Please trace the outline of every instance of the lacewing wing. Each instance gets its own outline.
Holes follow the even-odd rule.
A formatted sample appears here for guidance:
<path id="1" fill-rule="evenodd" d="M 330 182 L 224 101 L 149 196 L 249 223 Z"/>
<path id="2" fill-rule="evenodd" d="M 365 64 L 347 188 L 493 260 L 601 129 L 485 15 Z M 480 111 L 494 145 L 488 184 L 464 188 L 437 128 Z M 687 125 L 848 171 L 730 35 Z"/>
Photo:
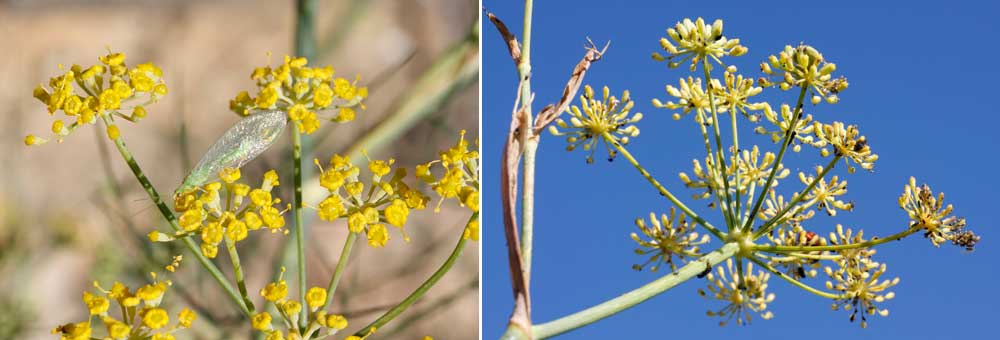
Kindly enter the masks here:
<path id="1" fill-rule="evenodd" d="M 222 169 L 228 167 L 240 168 L 245 164 L 258 156 L 272 145 L 282 133 L 286 124 L 286 113 L 276 110 L 269 110 L 254 113 L 242 119 L 227 131 L 212 145 L 174 193 L 175 196 L 179 195 L 204 184 L 215 178 Z"/>

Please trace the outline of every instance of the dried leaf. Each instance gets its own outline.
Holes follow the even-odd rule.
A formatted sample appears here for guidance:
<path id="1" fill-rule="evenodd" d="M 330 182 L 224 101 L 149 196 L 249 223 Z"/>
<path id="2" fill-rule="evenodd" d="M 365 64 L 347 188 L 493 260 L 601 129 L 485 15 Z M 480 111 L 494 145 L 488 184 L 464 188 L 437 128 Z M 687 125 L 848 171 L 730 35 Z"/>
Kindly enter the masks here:
<path id="1" fill-rule="evenodd" d="M 520 62 L 521 54 L 520 45 L 516 37 L 507 27 L 502 21 L 493 14 L 489 12 L 483 6 L 483 8 L 491 22 L 495 25 L 498 31 L 505 41 L 510 54 L 516 67 Z"/>
<path id="2" fill-rule="evenodd" d="M 558 117 L 561 113 L 565 111 L 568 107 L 583 81 L 585 74 L 590 67 L 592 63 L 600 60 L 610 44 L 609 41 L 600 51 L 589 38 L 588 41 L 590 45 L 586 47 L 587 51 L 582 60 L 576 65 L 570 78 L 559 101 L 556 105 L 551 104 L 546 106 L 538 115 L 535 121 L 534 127 L 536 135 L 541 133 L 544 128 Z"/>

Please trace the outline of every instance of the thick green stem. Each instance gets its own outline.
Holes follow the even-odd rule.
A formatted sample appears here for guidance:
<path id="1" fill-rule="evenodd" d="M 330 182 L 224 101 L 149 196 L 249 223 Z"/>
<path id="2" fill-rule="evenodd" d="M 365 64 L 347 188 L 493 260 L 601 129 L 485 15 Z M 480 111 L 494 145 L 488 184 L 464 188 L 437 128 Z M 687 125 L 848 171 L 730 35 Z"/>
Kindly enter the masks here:
<path id="1" fill-rule="evenodd" d="M 240 258 L 234 241 L 227 236 L 225 236 L 226 247 L 228 251 L 234 270 L 234 274 L 239 290 L 244 302 L 252 314 L 254 312 L 255 308 L 249 297 L 245 282 L 244 274 L 242 268 Z"/>
<path id="2" fill-rule="evenodd" d="M 123 138 L 119 137 L 114 139 L 114 144 L 136 178 L 151 200 L 157 207 L 161 214 L 175 231 L 181 231 L 182 229 L 178 224 L 176 217 L 170 209 L 162 200 L 159 194 L 145 175 L 126 145 Z M 247 305 L 245 305 L 240 295 L 236 290 L 215 265 L 201 253 L 200 249 L 190 237 L 184 237 L 180 239 L 202 265 L 222 288 L 245 316 L 250 317 L 251 313 Z M 100 115 L 106 126 L 112 126 L 114 123 L 108 115 Z"/>
<path id="3" fill-rule="evenodd" d="M 460 256 L 467 241 L 463 234 L 459 234 L 459 239 L 452 252 L 443 264 L 413 292 L 398 304 L 370 324 L 357 331 L 354 335 L 360 337 L 375 331 L 394 319 L 417 301 L 439 281 L 453 266 Z M 469 222 L 474 221 L 479 218 L 479 213 L 477 212 L 470 217 Z"/>
<path id="4" fill-rule="evenodd" d="M 531 329 L 535 339 L 545 339 L 584 326 L 615 314 L 636 305 L 668 290 L 704 272 L 709 268 L 735 255 L 739 250 L 739 245 L 735 243 L 727 243 L 722 247 L 698 259 L 687 264 L 676 271 L 634 290 L 600 304 L 587 309 L 553 321 L 537 325 Z"/>
<path id="5" fill-rule="evenodd" d="M 773 183 L 774 179 L 788 146 L 794 137 L 798 120 L 802 113 L 802 106 L 808 87 L 804 85 L 801 89 L 796 106 L 794 109 L 790 123 L 787 130 L 781 147 L 772 167 L 764 186 L 761 188 L 761 192 L 749 213 L 746 224 L 743 227 L 744 230 L 749 230 L 755 220 L 756 215 Z"/>
<path id="6" fill-rule="evenodd" d="M 905 231 L 882 238 L 874 238 L 868 241 L 863 242 L 838 245 L 814 246 L 786 246 L 764 245 L 753 246 L 753 251 L 762 251 L 776 253 L 803 252 L 820 251 L 833 251 L 872 247 L 881 244 L 900 239 L 922 229 L 916 228 L 910 228 Z"/>
<path id="7" fill-rule="evenodd" d="M 770 220 L 768 221 L 754 233 L 754 239 L 755 239 L 765 234 L 775 227 L 788 220 L 792 216 L 785 217 L 785 214 L 804 198 L 816 185 L 836 164 L 843 156 L 838 155 L 833 158 L 809 184 L 806 188 L 797 195 L 782 209 Z"/>
<path id="8" fill-rule="evenodd" d="M 608 133 L 604 133 L 602 136 L 605 140 L 615 147 L 617 151 L 627 159 L 640 173 L 648 181 L 658 190 L 661 195 L 665 197 L 697 223 L 701 225 L 714 235 L 721 240 L 725 240 L 725 237 L 718 229 L 695 213 L 682 202 L 678 199 L 663 186 L 646 170 L 638 162 L 621 144 L 614 140 L 612 136 Z"/>
<path id="9" fill-rule="evenodd" d="M 358 234 L 354 232 L 350 232 L 346 240 L 336 267 L 327 287 L 327 297 L 325 302 L 319 310 L 326 310 L 326 307 L 331 303 L 340 280 L 346 267 Z"/>

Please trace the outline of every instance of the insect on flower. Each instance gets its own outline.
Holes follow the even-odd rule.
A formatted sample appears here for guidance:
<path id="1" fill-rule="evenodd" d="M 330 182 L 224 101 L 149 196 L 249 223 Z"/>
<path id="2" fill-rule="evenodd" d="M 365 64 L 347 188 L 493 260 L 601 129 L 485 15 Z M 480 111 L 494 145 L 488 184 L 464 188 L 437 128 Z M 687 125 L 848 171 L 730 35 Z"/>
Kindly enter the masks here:
<path id="1" fill-rule="evenodd" d="M 181 185 L 174 192 L 175 197 L 206 183 L 226 167 L 239 168 L 259 155 L 273 144 L 281 134 L 287 122 L 286 115 L 283 111 L 275 110 L 268 110 L 255 113 L 241 120 L 228 130 L 211 146 L 198 163 L 185 178 Z"/>

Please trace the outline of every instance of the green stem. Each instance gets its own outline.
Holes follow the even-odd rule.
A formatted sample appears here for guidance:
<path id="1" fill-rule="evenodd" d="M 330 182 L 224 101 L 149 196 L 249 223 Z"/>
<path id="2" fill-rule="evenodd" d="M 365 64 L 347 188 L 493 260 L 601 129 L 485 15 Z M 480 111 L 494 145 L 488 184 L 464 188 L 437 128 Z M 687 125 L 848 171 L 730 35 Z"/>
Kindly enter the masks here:
<path id="1" fill-rule="evenodd" d="M 734 222 L 736 226 L 742 226 L 741 199 L 740 189 L 741 181 L 741 171 L 739 165 L 740 154 L 738 134 L 736 108 L 732 107 L 730 110 L 731 126 L 733 142 L 733 149 L 735 173 L 735 181 L 736 185 L 733 214 Z"/>
<path id="2" fill-rule="evenodd" d="M 295 9 L 296 19 L 295 33 L 294 38 L 295 50 L 296 56 L 312 59 L 315 55 L 315 34 L 314 15 L 316 7 L 316 0 L 297 0 Z"/>
<path id="3" fill-rule="evenodd" d="M 161 214 L 175 231 L 182 231 L 175 216 L 168 206 L 162 200 L 159 194 L 145 175 L 126 145 L 123 138 L 119 137 L 114 139 L 114 144 L 136 178 L 151 200 L 157 207 Z M 201 253 L 200 249 L 190 237 L 184 237 L 180 239 L 202 265 L 222 288 L 245 316 L 250 317 L 251 313 L 247 305 L 244 304 L 242 299 L 239 294 L 216 266 L 207 258 Z M 110 117 L 106 115 L 100 115 L 106 127 L 114 124 Z"/>
<path id="4" fill-rule="evenodd" d="M 715 265 L 735 255 L 739 250 L 739 245 L 735 243 L 727 243 L 722 247 L 706 255 L 695 261 L 690 262 L 676 271 L 643 286 L 593 307 L 553 321 L 537 325 L 531 329 L 535 339 L 543 339 L 558 335 L 589 324 L 610 316 L 643 302 L 676 286 L 704 272 L 707 268 Z"/>
<path id="5" fill-rule="evenodd" d="M 234 270 L 234 274 L 240 294 L 242 295 L 244 302 L 252 314 L 255 310 L 255 307 L 249 297 L 245 282 L 244 274 L 242 268 L 239 255 L 237 251 L 236 243 L 226 235 L 224 238 L 226 245 Z"/>
<path id="6" fill-rule="evenodd" d="M 321 306 L 319 310 L 326 310 L 327 306 L 331 303 L 340 280 L 346 267 L 358 234 L 354 232 L 350 232 L 346 240 L 336 267 L 327 287 L 327 297 L 325 303 Z"/>
<path id="7" fill-rule="evenodd" d="M 520 128 L 520 144 L 523 148 L 521 207 L 521 247 L 524 278 L 526 284 L 530 282 L 530 278 L 533 250 L 534 194 L 536 158 L 536 152 L 538 145 L 538 137 L 534 134 L 531 104 L 531 66 L 530 61 L 532 20 L 533 12 L 533 0 L 525 0 L 521 55 L 518 66 L 519 77 L 522 84 L 520 96 L 522 104 L 521 112 L 525 114 L 522 123 L 527 125 Z"/>
<path id="8" fill-rule="evenodd" d="M 905 231 L 882 238 L 874 238 L 868 241 L 855 243 L 851 243 L 839 245 L 813 246 L 786 246 L 764 245 L 753 246 L 753 251 L 762 251 L 776 253 L 801 252 L 822 251 L 833 251 L 872 247 L 878 245 L 903 238 L 921 229 L 917 228 L 910 228 Z"/>
<path id="9" fill-rule="evenodd" d="M 354 335 L 360 337 L 375 331 L 391 321 L 413 304 L 419 299 L 439 281 L 453 266 L 460 256 L 467 241 L 464 235 L 460 234 L 459 239 L 453 251 L 443 264 L 426 280 L 421 285 L 402 301 L 370 324 L 357 331 Z M 479 213 L 477 212 L 472 214 L 469 221 L 474 221 L 479 218 Z"/>
<path id="10" fill-rule="evenodd" d="M 804 190 L 797 195 L 782 209 L 770 220 L 768 221 L 754 233 L 754 239 L 755 239 L 765 234 L 775 227 L 788 220 L 791 216 L 785 218 L 785 214 L 804 198 L 816 185 L 836 164 L 843 156 L 838 155 L 833 158 L 807 186 Z"/>
<path id="11" fill-rule="evenodd" d="M 708 58 L 703 58 L 703 67 L 706 85 L 706 91 L 708 92 L 712 117 L 712 122 L 716 147 L 716 162 L 718 169 L 718 174 L 723 181 L 724 195 L 720 200 L 724 197 L 725 202 L 724 206 L 720 206 L 720 210 L 722 211 L 730 232 L 736 228 L 735 213 L 733 210 L 733 202 L 729 192 L 729 185 L 728 176 L 726 173 L 726 167 L 725 153 L 722 144 L 716 105 L 713 92 L 711 88 L 712 86 L 710 75 L 710 66 Z M 712 193 L 718 195 L 717 190 Z"/>
<path id="12" fill-rule="evenodd" d="M 638 162 L 621 144 L 614 140 L 610 133 L 605 133 L 601 136 L 607 141 L 637 169 L 643 177 L 647 179 L 658 191 L 697 223 L 701 225 L 714 235 L 721 240 L 725 240 L 725 236 L 718 229 L 695 213 L 682 202 L 678 199 L 664 187 L 646 170 Z"/>
<path id="13" fill-rule="evenodd" d="M 791 121 L 778 154 L 772 166 L 771 171 L 764 185 L 761 189 L 761 193 L 757 198 L 755 203 L 748 216 L 746 223 L 742 229 L 749 230 L 756 218 L 756 215 L 773 183 L 776 174 L 785 153 L 794 135 L 799 116 L 802 114 L 802 106 L 808 87 L 803 86 L 800 92 L 792 117 Z"/>
<path id="14" fill-rule="evenodd" d="M 302 210 L 304 205 L 302 197 L 302 191 L 303 187 L 302 182 L 302 139 L 301 134 L 297 126 L 293 128 L 292 142 L 293 156 L 293 175 L 294 195 L 293 212 L 294 228 L 297 263 L 297 273 L 300 302 L 302 306 L 306 306 L 304 298 L 306 291 L 306 266 L 304 246 L 305 231 L 302 216 Z M 304 307 L 301 312 L 300 319 L 303 323 L 307 317 L 306 310 Z"/>
<path id="15" fill-rule="evenodd" d="M 294 189 L 293 216 L 295 223 L 295 230 L 298 284 L 301 306 L 306 306 L 305 297 L 307 282 L 306 264 L 304 246 L 305 231 L 302 216 L 302 211 L 304 204 L 302 199 L 303 181 L 303 169 L 302 162 L 303 146 L 301 133 L 296 125 L 293 129 L 293 137 L 292 135 Z M 316 10 L 316 0 L 296 0 L 296 21 L 294 41 L 297 56 L 311 59 L 315 58 L 315 33 L 314 14 Z M 301 308 L 298 327 L 303 329 L 308 319 L 307 308 Z"/>
<path id="16" fill-rule="evenodd" d="M 776 275 L 794 285 L 818 296 L 830 299 L 837 299 L 844 298 L 844 296 L 823 291 L 805 284 L 779 271 L 770 265 L 754 256 L 747 257 L 748 259 L 761 266 Z"/>

